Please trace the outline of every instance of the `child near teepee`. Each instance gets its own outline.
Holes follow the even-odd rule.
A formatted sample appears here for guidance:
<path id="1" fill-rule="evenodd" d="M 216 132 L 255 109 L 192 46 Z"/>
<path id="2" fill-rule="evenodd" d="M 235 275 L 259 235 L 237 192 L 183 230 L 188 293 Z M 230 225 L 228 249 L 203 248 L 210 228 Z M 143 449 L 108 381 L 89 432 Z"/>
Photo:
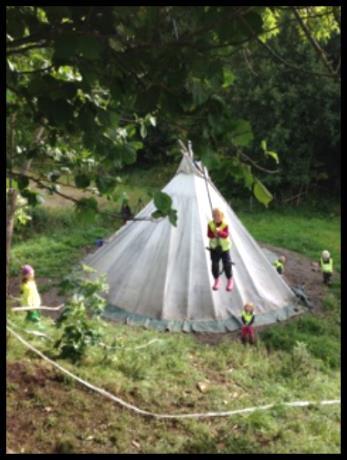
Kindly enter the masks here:
<path id="1" fill-rule="evenodd" d="M 219 264 L 220 260 L 222 260 L 224 271 L 228 281 L 227 282 L 226 290 L 229 291 L 233 290 L 232 263 L 229 252 L 231 245 L 229 234 L 228 225 L 224 218 L 224 214 L 219 208 L 215 208 L 212 213 L 213 219 L 208 224 L 208 234 L 212 265 L 212 273 L 215 280 L 213 287 L 213 290 L 218 290 L 220 286 L 221 280 L 220 281 Z"/>
<path id="2" fill-rule="evenodd" d="M 331 284 L 331 279 L 333 271 L 333 260 L 329 252 L 330 251 L 325 250 L 321 252 L 320 265 L 321 271 L 323 275 L 323 280 L 324 284 Z"/>
<path id="3" fill-rule="evenodd" d="M 21 303 L 22 307 L 32 307 L 39 308 L 41 305 L 41 299 L 37 289 L 36 283 L 34 278 L 35 276 L 34 269 L 29 265 L 24 265 L 21 270 L 22 277 L 21 292 Z M 27 313 L 26 320 L 38 323 L 40 320 L 40 310 L 29 310 Z"/>
<path id="4" fill-rule="evenodd" d="M 243 323 L 241 331 L 241 339 L 243 343 L 247 343 L 248 340 L 250 344 L 255 344 L 256 339 L 255 338 L 255 331 L 253 326 L 252 325 L 254 322 L 255 317 L 253 304 L 249 303 L 246 303 L 243 308 L 243 310 L 241 316 L 242 323 Z"/>
<path id="5" fill-rule="evenodd" d="M 273 262 L 273 265 L 276 269 L 279 274 L 283 274 L 284 272 L 284 266 L 286 262 L 286 257 L 284 256 L 280 256 L 278 259 Z"/>

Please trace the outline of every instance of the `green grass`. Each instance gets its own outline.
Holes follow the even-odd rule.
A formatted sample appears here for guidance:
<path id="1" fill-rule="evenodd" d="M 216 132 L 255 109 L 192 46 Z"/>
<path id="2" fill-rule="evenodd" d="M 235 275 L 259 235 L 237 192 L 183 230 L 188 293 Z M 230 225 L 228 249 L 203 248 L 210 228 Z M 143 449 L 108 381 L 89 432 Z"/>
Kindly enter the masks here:
<path id="1" fill-rule="evenodd" d="M 121 221 L 105 214 L 96 217 L 94 221 L 90 220 L 85 221 L 79 217 L 71 207 L 60 207 L 54 208 L 38 207 L 33 210 L 32 219 L 27 226 L 17 229 L 14 235 L 13 248 L 11 252 L 11 275 L 15 276 L 18 272 L 20 266 L 26 263 L 33 265 L 38 276 L 60 277 L 74 264 L 78 262 L 83 254 L 83 248 L 87 246 L 92 249 L 97 238 L 105 238 L 115 232 L 121 225 Z M 171 165 L 157 167 L 153 170 L 145 170 L 140 173 L 136 170 L 130 171 L 123 175 L 123 183 L 120 189 L 128 195 L 130 207 L 136 212 L 151 200 L 151 193 L 163 187 L 172 176 L 176 169 Z M 104 211 L 119 213 L 120 202 L 106 202 L 102 200 L 99 207 Z M 142 199 L 142 204 L 138 202 Z"/>
<path id="2" fill-rule="evenodd" d="M 291 352 L 275 350 L 270 353 L 262 342 L 255 348 L 248 348 L 237 342 L 223 341 L 215 347 L 198 343 L 191 335 L 168 334 L 104 323 L 104 341 L 110 344 L 115 338 L 118 348 L 106 355 L 101 347 L 92 347 L 80 365 L 74 366 L 69 362 L 57 358 L 46 340 L 22 333 L 29 341 L 77 375 L 143 409 L 158 413 L 185 413 L 232 410 L 267 403 L 297 400 L 318 400 L 339 397 L 339 372 L 326 366 L 320 359 L 314 357 L 306 347 L 298 346 Z M 68 377 L 60 377 L 60 386 L 54 390 L 54 397 L 44 388 L 36 387 L 32 403 L 18 397 L 19 389 L 12 385 L 8 390 L 8 410 L 22 414 L 31 407 L 37 415 L 33 422 L 35 430 L 24 443 L 27 453 L 35 445 L 44 446 L 47 452 L 58 451 L 67 443 L 71 452 L 85 452 L 85 438 L 92 433 L 94 439 L 87 444 L 91 452 L 141 453 L 212 453 L 339 452 L 339 408 L 334 406 L 323 408 L 280 408 L 231 417 L 194 420 L 157 421 L 139 416 L 81 388 L 79 384 L 71 382 Z M 24 347 L 11 336 L 8 340 L 8 362 L 23 362 Z M 28 367 L 27 373 L 34 378 L 42 361 L 30 353 L 24 361 Z M 46 406 L 54 407 L 49 420 L 49 433 L 54 433 L 50 442 L 42 436 L 42 431 L 47 428 L 47 415 L 40 417 Z M 51 320 L 44 318 L 46 333 L 55 339 L 58 333 Z M 25 328 L 25 321 L 13 312 L 10 317 L 20 327 Z M 204 394 L 198 388 L 199 381 L 208 383 Z M 9 435 L 9 444 L 15 443 L 14 433 Z M 136 349 L 154 339 L 158 339 L 140 350 Z M 77 416 L 79 429 L 73 421 Z"/>
<path id="3" fill-rule="evenodd" d="M 59 277 L 71 269 L 71 265 L 77 263 L 83 254 L 83 247 L 89 246 L 91 250 L 95 245 L 96 238 L 107 236 L 119 227 L 119 221 L 110 223 L 110 220 L 102 222 L 99 220 L 93 224 L 81 221 L 74 213 L 73 209 L 68 208 L 57 211 L 50 209 L 42 210 L 37 214 L 30 230 L 28 238 L 16 237 L 11 253 L 11 273 L 13 276 L 18 273 L 20 266 L 26 263 L 33 265 L 35 268 L 37 276 Z"/>
<path id="4" fill-rule="evenodd" d="M 337 216 L 322 215 L 315 212 L 310 214 L 307 210 L 304 212 L 297 209 L 290 209 L 286 211 L 276 211 L 264 209 L 262 212 L 239 212 L 238 216 L 255 239 L 301 253 L 317 261 L 320 259 L 320 255 L 323 249 L 328 249 L 331 253 L 334 260 L 334 267 L 336 271 L 340 272 L 341 257 L 340 226 L 340 218 Z"/>
<path id="5" fill-rule="evenodd" d="M 336 282 L 324 300 L 325 310 L 319 315 L 308 314 L 284 324 L 273 325 L 262 332 L 257 347 L 247 347 L 226 337 L 215 347 L 200 343 L 191 335 L 158 332 L 119 324 L 103 323 L 103 342 L 116 345 L 115 350 L 106 352 L 102 347 L 92 347 L 78 367 L 57 357 L 48 340 L 27 334 L 23 329 L 28 328 L 21 313 L 10 313 L 10 317 L 21 330 L 21 334 L 41 350 L 78 375 L 143 409 L 159 413 L 181 413 L 231 410 L 275 402 L 340 398 L 340 328 L 337 322 L 340 317 L 340 283 Z M 340 453 L 340 406 L 297 408 L 286 408 L 279 405 L 267 412 L 258 411 L 249 415 L 193 420 L 162 420 L 146 419 L 82 388 L 67 377 L 57 374 L 57 379 L 47 379 L 44 387 L 18 381 L 10 381 L 7 388 L 7 413 L 19 423 L 19 429 L 8 429 L 8 444 L 10 448 L 27 452 L 136 453 Z M 30 228 L 16 235 L 12 255 L 14 274 L 24 262 L 33 264 L 39 276 L 50 276 L 59 281 L 85 253 L 85 246 L 93 248 L 95 238 L 108 236 L 118 228 L 119 222 L 102 216 L 95 222 L 83 223 L 73 213 L 72 209 L 46 209 L 37 210 Z M 299 252 L 317 260 L 322 249 L 327 248 L 333 253 L 336 268 L 340 268 L 340 224 L 338 218 L 313 213 L 287 210 L 282 212 L 270 210 L 251 213 L 235 210 L 255 239 Z M 7 363 L 21 363 L 33 379 L 46 365 L 10 336 L 7 343 Z M 128 172 L 129 196 L 133 205 L 152 188 L 163 186 L 169 178 Z M 59 333 L 51 319 L 44 318 L 45 331 L 55 340 Z M 29 386 L 34 395 L 31 399 L 25 396 L 24 389 Z M 200 382 L 206 383 L 206 393 L 199 391 Z M 153 340 L 157 340 L 143 348 L 137 349 Z"/>

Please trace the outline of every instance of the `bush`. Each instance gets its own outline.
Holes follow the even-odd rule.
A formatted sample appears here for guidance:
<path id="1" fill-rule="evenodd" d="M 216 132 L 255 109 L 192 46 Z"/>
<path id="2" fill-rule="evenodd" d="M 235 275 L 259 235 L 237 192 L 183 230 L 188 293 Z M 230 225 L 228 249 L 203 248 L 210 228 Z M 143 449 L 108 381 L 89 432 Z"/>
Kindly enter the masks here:
<path id="1" fill-rule="evenodd" d="M 89 272 L 93 270 L 82 265 L 83 273 L 76 272 L 62 283 L 62 288 L 68 291 L 74 291 L 71 297 L 66 303 L 65 309 L 57 321 L 57 328 L 64 327 L 60 337 L 55 343 L 54 347 L 60 350 L 60 357 L 69 359 L 74 362 L 80 361 L 85 354 L 88 346 L 96 344 L 100 342 L 101 336 L 100 327 L 98 327 L 97 321 L 104 309 L 106 301 L 99 295 L 108 289 L 103 276 L 93 281 L 84 277 L 83 272 Z"/>

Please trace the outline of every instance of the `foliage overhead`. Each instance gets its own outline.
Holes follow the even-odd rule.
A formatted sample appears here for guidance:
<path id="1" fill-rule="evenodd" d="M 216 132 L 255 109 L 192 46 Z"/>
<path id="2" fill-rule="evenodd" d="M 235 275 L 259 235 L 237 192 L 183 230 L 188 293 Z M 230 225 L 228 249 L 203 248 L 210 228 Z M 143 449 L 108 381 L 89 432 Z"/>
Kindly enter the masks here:
<path id="1" fill-rule="evenodd" d="M 85 188 L 94 184 L 101 194 L 111 194 L 118 184 L 116 178 L 121 168 L 134 163 L 145 150 L 155 132 L 164 132 L 164 140 L 169 150 L 174 150 L 177 138 L 192 139 L 195 151 L 208 161 L 215 156 L 214 164 L 220 159 L 229 163 L 250 190 L 259 191 L 260 178 L 254 176 L 253 167 L 238 151 L 252 145 L 255 135 L 247 115 L 241 118 L 239 111 L 229 103 L 239 79 L 237 57 L 246 47 L 255 49 L 269 40 L 283 27 L 283 21 L 292 21 L 300 32 L 302 41 L 325 42 L 337 31 L 340 12 L 337 7 L 318 7 L 298 8 L 288 13 L 289 7 L 216 6 L 8 6 L 6 22 L 7 54 L 7 114 L 16 117 L 16 150 L 7 153 L 7 167 L 13 177 L 29 160 L 39 168 L 41 185 L 58 194 L 60 176 L 72 175 L 77 187 Z M 174 222 L 175 216 L 162 200 L 157 200 L 158 211 Z M 17 176 L 23 190 L 34 201 L 34 196 L 23 178 Z M 256 197 L 267 205 L 270 195 L 255 192 Z M 278 161 L 277 154 L 267 150 L 267 155 Z M 43 134 L 38 140 L 37 131 L 42 126 Z M 151 155 L 155 158 L 158 153 L 153 147 Z M 305 32 L 307 25 L 311 31 L 310 37 Z M 87 207 L 85 201 L 79 208 Z M 95 203 L 89 202 L 94 210 Z"/>

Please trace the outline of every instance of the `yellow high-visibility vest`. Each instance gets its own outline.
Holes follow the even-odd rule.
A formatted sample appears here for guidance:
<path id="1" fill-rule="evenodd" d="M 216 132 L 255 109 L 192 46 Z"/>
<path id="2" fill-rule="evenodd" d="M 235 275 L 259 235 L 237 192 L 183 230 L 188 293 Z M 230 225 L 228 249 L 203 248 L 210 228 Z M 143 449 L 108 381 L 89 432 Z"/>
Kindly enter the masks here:
<path id="1" fill-rule="evenodd" d="M 241 317 L 245 320 L 246 324 L 250 324 L 249 323 L 252 319 L 254 315 L 254 313 L 250 313 L 250 312 L 243 311 Z"/>
<path id="2" fill-rule="evenodd" d="M 323 273 L 332 273 L 333 271 L 333 260 L 331 257 L 326 261 L 324 261 L 322 257 L 320 260 L 320 263 L 321 269 Z"/>
<path id="3" fill-rule="evenodd" d="M 41 299 L 37 289 L 35 281 L 31 280 L 21 284 L 21 305 L 23 306 L 39 308 L 41 305 Z"/>
<path id="4" fill-rule="evenodd" d="M 273 263 L 273 265 L 276 269 L 281 268 L 282 272 L 284 271 L 284 266 L 283 262 L 279 260 L 275 260 Z"/>
<path id="5" fill-rule="evenodd" d="M 222 251 L 226 251 L 230 249 L 231 247 L 231 242 L 229 238 L 230 237 L 225 238 L 221 238 L 217 237 L 218 238 L 210 238 L 209 245 L 211 249 L 216 249 L 219 245 L 222 249 Z M 210 229 L 214 234 L 217 230 L 217 228 L 215 222 L 213 220 L 208 223 Z M 224 220 L 221 225 L 218 229 L 219 230 L 224 230 L 228 225 Z"/>

